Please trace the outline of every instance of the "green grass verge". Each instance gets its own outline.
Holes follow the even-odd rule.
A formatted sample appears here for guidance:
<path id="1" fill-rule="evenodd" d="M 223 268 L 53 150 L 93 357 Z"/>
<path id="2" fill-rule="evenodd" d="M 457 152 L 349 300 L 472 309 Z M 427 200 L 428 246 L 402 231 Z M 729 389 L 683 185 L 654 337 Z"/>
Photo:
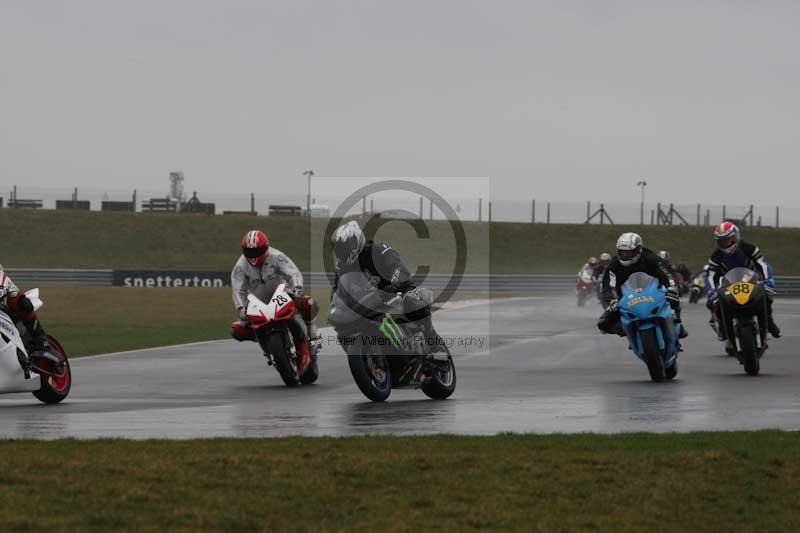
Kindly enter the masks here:
<path id="1" fill-rule="evenodd" d="M 304 270 L 322 271 L 322 238 L 328 220 L 281 217 L 220 216 L 12 210 L 0 210 L 0 229 L 4 236 L 4 262 L 7 267 L 66 268 L 100 268 L 229 270 L 239 254 L 238 245 L 243 234 L 254 227 L 263 229 L 270 235 L 275 246 L 290 254 Z M 467 242 L 467 273 L 575 273 L 588 256 L 613 250 L 616 239 L 622 231 L 639 231 L 649 248 L 670 250 L 675 258 L 695 269 L 703 265 L 713 248 L 710 227 L 560 225 L 468 222 L 463 224 Z M 426 222 L 431 238 L 419 239 L 406 221 L 390 221 L 378 231 L 377 238 L 391 242 L 400 251 L 410 266 L 427 265 L 435 272 L 451 272 L 457 250 L 449 224 L 441 221 Z M 745 228 L 744 237 L 759 244 L 780 275 L 800 275 L 800 229 Z"/>
<path id="2" fill-rule="evenodd" d="M 618 531 L 791 531 L 800 528 L 800 434 L 773 432 L 730 433 L 478 437 L 391 437 L 247 440 L 147 441 L 0 441 L 0 499 L 7 503 L 0 508 L 0 530 L 83 531 L 138 530 L 313 531 L 326 530 L 419 531 L 423 530 Z"/>
<path id="3" fill-rule="evenodd" d="M 231 323 L 234 319 L 230 289 L 186 288 L 166 288 L 156 289 L 113 287 L 44 287 L 41 294 L 46 306 L 39 312 L 45 329 L 59 339 L 71 356 L 89 355 L 193 342 L 228 338 Z M 327 315 L 328 291 L 309 291 L 319 301 L 321 309 L 319 322 L 324 325 Z"/>

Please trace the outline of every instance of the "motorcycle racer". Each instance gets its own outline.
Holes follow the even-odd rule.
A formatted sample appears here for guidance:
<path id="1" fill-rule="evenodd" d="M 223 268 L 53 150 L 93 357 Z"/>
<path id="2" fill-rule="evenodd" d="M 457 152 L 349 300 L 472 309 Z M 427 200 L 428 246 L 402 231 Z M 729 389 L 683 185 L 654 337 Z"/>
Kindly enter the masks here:
<path id="1" fill-rule="evenodd" d="M 606 252 L 600 253 L 598 264 L 595 268 L 594 271 L 595 278 L 598 282 L 602 281 L 603 275 L 609 266 L 612 260 L 612 256 Z"/>
<path id="2" fill-rule="evenodd" d="M 367 276 L 372 284 L 379 289 L 388 293 L 402 293 L 404 306 L 408 320 L 421 322 L 427 342 L 433 354 L 445 352 L 444 341 L 433 328 L 429 301 L 424 296 L 424 291 L 418 291 L 409 271 L 402 261 L 399 253 L 386 243 L 367 241 L 362 229 L 356 221 L 351 221 L 338 227 L 334 232 L 331 238 L 336 267 L 335 277 L 331 295 L 335 294 L 338 287 L 339 278 L 344 272 L 360 270 Z"/>
<path id="3" fill-rule="evenodd" d="M 621 288 L 630 275 L 636 272 L 643 272 L 659 280 L 660 285 L 667 289 L 666 298 L 675 313 L 677 323 L 681 323 L 680 310 L 680 299 L 675 282 L 660 257 L 648 248 L 644 248 L 642 238 L 637 233 L 623 233 L 617 241 L 617 254 L 612 260 L 602 279 L 602 287 L 603 305 L 606 309 L 598 322 L 598 328 L 605 333 L 613 333 L 622 334 L 620 323 L 619 299 L 622 295 Z M 685 338 L 688 333 L 682 323 L 680 338 Z"/>
<path id="4" fill-rule="evenodd" d="M 716 247 L 709 260 L 709 277 L 712 281 L 707 303 L 708 309 L 712 311 L 712 317 L 709 324 L 714 324 L 715 316 L 719 316 L 717 291 L 723 276 L 733 268 L 744 267 L 755 271 L 761 275 L 767 294 L 767 329 L 773 337 L 777 338 L 781 337 L 781 331 L 773 319 L 772 304 L 776 291 L 772 268 L 766 260 L 758 247 L 741 239 L 740 230 L 733 222 L 725 221 L 714 228 Z M 724 328 L 719 328 L 720 339 L 724 340 Z"/>
<path id="5" fill-rule="evenodd" d="M 269 284 L 282 281 L 287 284 L 288 292 L 292 293 L 298 304 L 299 315 L 304 323 L 303 331 L 307 334 L 308 342 L 301 342 L 298 351 L 302 360 L 310 356 L 310 349 L 317 350 L 320 340 L 315 322 L 318 311 L 318 304 L 310 297 L 305 295 L 303 287 L 303 276 L 293 261 L 284 253 L 270 245 L 267 235 L 260 230 L 252 230 L 245 234 L 241 242 L 242 252 L 231 273 L 232 293 L 233 303 L 238 320 L 232 324 L 232 337 L 239 341 L 247 341 L 256 340 L 255 334 L 248 321 L 247 316 L 248 295 Z"/>
<path id="6" fill-rule="evenodd" d="M 40 322 L 32 302 L 16 285 L 0 265 L 0 304 L 12 320 L 16 323 L 20 322 L 28 332 L 31 342 L 29 359 L 32 364 L 38 359 L 54 359 L 47 353 L 50 348 L 47 335 Z"/>

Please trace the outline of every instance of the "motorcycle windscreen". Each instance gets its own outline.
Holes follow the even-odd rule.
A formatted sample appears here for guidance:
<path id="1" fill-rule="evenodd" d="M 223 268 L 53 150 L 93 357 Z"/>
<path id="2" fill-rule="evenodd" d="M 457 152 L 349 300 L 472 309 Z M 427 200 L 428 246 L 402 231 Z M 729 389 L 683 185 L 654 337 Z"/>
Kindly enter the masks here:
<path id="1" fill-rule="evenodd" d="M 625 282 L 621 288 L 629 292 L 636 292 L 634 293 L 642 292 L 655 284 L 657 286 L 659 282 L 657 279 L 643 272 L 637 272 L 632 274 Z"/>
<path id="2" fill-rule="evenodd" d="M 758 273 L 750 269 L 743 267 L 738 267 L 729 271 L 723 278 L 721 285 L 723 288 L 741 282 L 756 283 L 761 279 Z"/>

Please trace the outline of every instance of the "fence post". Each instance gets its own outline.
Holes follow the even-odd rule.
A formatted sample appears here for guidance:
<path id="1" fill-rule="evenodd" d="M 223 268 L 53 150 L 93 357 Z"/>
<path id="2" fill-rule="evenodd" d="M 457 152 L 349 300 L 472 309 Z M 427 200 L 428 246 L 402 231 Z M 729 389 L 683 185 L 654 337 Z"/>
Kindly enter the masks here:
<path id="1" fill-rule="evenodd" d="M 362 215 L 366 215 L 366 195 L 365 195 L 363 196 L 362 197 Z"/>
<path id="2" fill-rule="evenodd" d="M 600 205 L 600 224 L 603 225 L 604 223 L 605 214 L 604 205 L 602 202 Z"/>
<path id="3" fill-rule="evenodd" d="M 656 224 L 659 225 L 662 223 L 662 211 L 661 204 L 659 201 L 657 204 L 657 211 Z"/>
<path id="4" fill-rule="evenodd" d="M 490 201 L 488 201 L 488 222 L 491 223 L 492 221 L 492 202 Z"/>
<path id="5" fill-rule="evenodd" d="M 535 223 L 535 199 L 532 199 L 531 210 L 531 222 L 532 224 Z"/>
<path id="6" fill-rule="evenodd" d="M 433 220 L 433 202 L 431 198 L 429 201 L 429 220 Z"/>
<path id="7" fill-rule="evenodd" d="M 422 220 L 423 218 L 423 198 L 424 197 L 420 196 L 419 201 L 419 219 Z"/>
<path id="8" fill-rule="evenodd" d="M 706 226 L 710 226 L 711 224 L 710 213 L 710 209 L 707 209 L 706 212 L 705 219 L 705 224 Z"/>
<path id="9" fill-rule="evenodd" d="M 132 197 L 132 207 L 133 207 L 132 211 L 135 212 L 136 212 L 137 206 L 137 191 L 138 190 L 134 189 Z"/>
<path id="10" fill-rule="evenodd" d="M 655 211 L 651 209 L 650 212 L 650 225 L 654 225 L 654 223 Z"/>
<path id="11" fill-rule="evenodd" d="M 255 200 L 254 193 L 251 193 L 251 199 L 250 197 L 251 203 L 250 201 L 251 206 L 250 211 L 253 216 L 256 212 L 255 211 Z"/>
<path id="12" fill-rule="evenodd" d="M 481 222 L 482 220 L 482 198 L 479 198 L 478 211 L 478 221 Z"/>
<path id="13" fill-rule="evenodd" d="M 697 206 L 696 219 L 696 225 L 699 226 L 700 226 L 701 208 L 701 206 L 698 202 Z"/>
<path id="14" fill-rule="evenodd" d="M 587 201 L 586 210 L 586 223 L 588 224 L 590 223 L 591 209 L 591 201 Z"/>
<path id="15" fill-rule="evenodd" d="M 750 204 L 749 209 L 750 221 L 750 225 L 753 226 L 754 214 L 754 208 L 753 204 Z"/>
<path id="16" fill-rule="evenodd" d="M 722 219 L 724 222 L 727 218 L 726 209 L 726 204 L 723 204 L 722 209 Z"/>
<path id="17" fill-rule="evenodd" d="M 551 206 L 550 202 L 547 202 L 547 217 L 546 215 L 547 224 L 550 224 L 551 218 Z"/>
<path id="18" fill-rule="evenodd" d="M 780 227 L 779 218 L 780 220 L 779 211 L 779 206 L 776 206 L 775 225 L 776 229 Z"/>

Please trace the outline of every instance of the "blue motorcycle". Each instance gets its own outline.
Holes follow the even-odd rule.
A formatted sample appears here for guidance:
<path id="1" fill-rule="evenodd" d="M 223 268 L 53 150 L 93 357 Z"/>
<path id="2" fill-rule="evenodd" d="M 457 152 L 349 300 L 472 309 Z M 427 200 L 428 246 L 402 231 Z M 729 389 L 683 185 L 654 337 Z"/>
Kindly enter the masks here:
<path id="1" fill-rule="evenodd" d="M 680 347 L 678 339 L 681 325 L 675 322 L 675 314 L 666 299 L 666 290 L 660 286 L 657 279 L 642 272 L 638 272 L 631 275 L 622 287 L 622 298 L 619 303 L 621 323 L 629 341 L 629 347 L 647 366 L 652 380 L 656 382 L 673 379 L 677 374 L 677 357 Z"/>

